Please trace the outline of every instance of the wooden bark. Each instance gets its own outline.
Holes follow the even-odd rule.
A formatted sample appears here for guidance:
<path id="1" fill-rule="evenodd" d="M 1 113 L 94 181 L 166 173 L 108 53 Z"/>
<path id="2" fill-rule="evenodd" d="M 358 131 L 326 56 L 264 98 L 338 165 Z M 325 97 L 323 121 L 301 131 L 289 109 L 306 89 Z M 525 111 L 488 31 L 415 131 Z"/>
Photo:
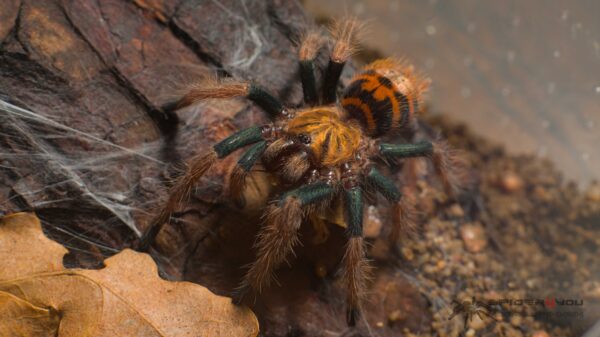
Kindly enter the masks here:
<path id="1" fill-rule="evenodd" d="M 39 115 L 38 121 L 6 115 L 2 118 L 2 149 L 24 156 L 7 156 L 1 170 L 3 211 L 35 209 L 43 220 L 58 226 L 104 228 L 107 236 L 117 233 L 107 245 L 120 247 L 133 238 L 123 239 L 123 234 L 144 229 L 148 220 L 148 212 L 154 209 L 164 193 L 162 173 L 167 166 L 202 149 L 216 139 L 207 134 L 207 125 L 226 120 L 239 127 L 264 120 L 263 114 L 244 102 L 226 103 L 201 107 L 178 116 L 168 115 L 160 110 L 161 104 L 191 82 L 212 73 L 257 81 L 293 105 L 299 103 L 299 90 L 295 75 L 295 56 L 292 41 L 306 25 L 306 18 L 298 4 L 292 1 L 23 1 L 2 0 L 0 4 L 0 92 L 5 100 Z M 45 117 L 86 134 L 80 135 L 53 127 L 39 119 Z M 110 156 L 116 152 L 120 157 L 87 166 L 84 162 L 96 157 Z M 145 154 L 132 154 L 90 138 L 92 137 Z M 113 208 L 122 205 L 131 209 L 131 219 L 125 219 L 121 211 Z M 44 161 L 35 155 L 46 152 Z"/>
<path id="2" fill-rule="evenodd" d="M 179 94 L 183 88 L 204 76 L 215 74 L 256 81 L 278 96 L 290 107 L 301 103 L 295 44 L 302 32 L 312 24 L 296 1 L 278 0 L 190 0 L 172 1 L 150 0 L 63 1 L 0 0 L 0 93 L 3 104 L 0 127 L 0 210 L 7 212 L 34 210 L 42 220 L 47 233 L 71 249 L 66 264 L 97 266 L 103 258 L 134 244 L 166 197 L 169 182 L 182 162 L 237 129 L 266 121 L 265 113 L 243 100 L 211 102 L 170 114 L 161 111 L 161 105 Z M 182 216 L 159 235 L 153 254 L 162 267 L 163 277 L 198 281 L 219 293 L 230 294 L 244 274 L 243 266 L 252 260 L 252 245 L 260 220 L 260 213 L 246 214 L 223 209 L 223 177 L 227 176 L 232 160 L 226 160 L 209 175 Z M 317 301 L 311 285 L 314 281 L 311 264 L 320 259 L 333 269 L 343 251 L 343 234 L 340 228 L 332 245 L 299 254 L 313 257 L 299 262 L 300 268 L 287 276 L 290 289 L 278 289 L 256 307 L 263 331 L 270 335 L 295 335 L 301 325 L 317 325 L 307 331 L 319 331 L 334 321 L 337 329 L 345 330 L 344 306 L 339 287 L 334 291 L 335 315 L 322 315 L 323 310 L 330 310 L 328 301 Z M 423 311 L 426 301 L 407 283 L 405 298 L 408 310 Z"/>

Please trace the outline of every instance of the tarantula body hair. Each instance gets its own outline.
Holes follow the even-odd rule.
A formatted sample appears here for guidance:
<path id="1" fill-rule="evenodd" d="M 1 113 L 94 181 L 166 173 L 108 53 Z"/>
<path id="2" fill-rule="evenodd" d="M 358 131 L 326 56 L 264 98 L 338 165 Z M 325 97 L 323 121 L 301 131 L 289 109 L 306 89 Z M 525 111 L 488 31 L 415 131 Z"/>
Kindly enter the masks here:
<path id="1" fill-rule="evenodd" d="M 360 144 L 361 138 L 361 133 L 360 128 L 356 122 L 343 120 L 342 113 L 336 106 L 331 107 L 319 107 L 301 112 L 289 122 L 287 132 L 291 135 L 297 137 L 310 148 L 310 151 L 316 159 L 320 161 L 320 165 L 325 167 L 338 165 L 352 159 L 356 152 Z"/>
<path id="2" fill-rule="evenodd" d="M 167 103 L 162 106 L 162 110 L 169 111 L 178 110 L 208 99 L 223 99 L 239 97 L 245 97 L 259 105 L 268 113 L 273 117 L 285 112 L 282 103 L 270 93 L 258 85 L 229 79 L 223 80 L 211 78 L 209 77 L 192 86 L 181 98 Z"/>
<path id="3" fill-rule="evenodd" d="M 365 26 L 359 21 L 355 19 L 348 19 L 334 22 L 331 28 L 331 33 L 333 37 L 334 41 L 330 57 L 324 77 L 323 90 L 323 104 L 329 104 L 335 101 L 338 82 L 344 67 L 347 61 L 358 49 L 357 43 L 359 35 Z"/>
<path id="4" fill-rule="evenodd" d="M 349 290 L 347 294 L 346 302 L 348 303 L 347 318 L 348 325 L 354 326 L 362 304 L 366 296 L 366 283 L 369 279 L 370 267 L 366 256 L 364 240 L 362 236 L 353 236 L 348 239 L 346 247 L 346 251 L 343 258 L 342 263 L 344 270 L 342 277 L 343 282 Z"/>
<path id="5" fill-rule="evenodd" d="M 393 129 L 398 129 L 406 126 L 418 110 L 423 95 L 429 83 L 414 73 L 412 67 L 402 62 L 389 59 L 373 62 L 365 67 L 363 72 L 355 76 L 346 90 L 342 99 L 342 105 L 349 115 L 358 120 L 365 126 L 368 133 L 375 138 L 386 134 Z"/>
<path id="6" fill-rule="evenodd" d="M 395 244 L 402 231 L 413 226 L 412 209 L 394 180 L 387 177 L 376 167 L 402 159 L 417 157 L 430 158 L 446 186 L 454 182 L 450 152 L 444 142 L 382 143 L 380 137 L 385 135 L 393 137 L 392 131 L 407 127 L 418 112 L 428 82 L 416 74 L 412 67 L 402 61 L 387 59 L 376 61 L 364 67 L 339 97 L 337 90 L 339 77 L 348 59 L 356 49 L 356 35 L 361 26 L 356 20 L 335 23 L 334 40 L 320 95 L 315 82 L 315 58 L 323 43 L 322 37 L 317 33 L 308 33 L 303 39 L 299 48 L 300 78 L 303 88 L 305 106 L 292 109 L 285 106 L 278 98 L 256 84 L 230 80 L 211 80 L 193 87 L 177 101 L 169 104 L 168 108 L 180 109 L 206 99 L 222 99 L 245 97 L 267 112 L 271 119 L 270 123 L 241 130 L 219 142 L 207 151 L 192 158 L 186 171 L 171 188 L 168 199 L 140 240 L 139 248 L 147 251 L 161 229 L 185 201 L 202 176 L 218 161 L 243 148 L 229 180 L 229 193 L 234 205 L 243 206 L 246 177 L 258 163 L 279 180 L 280 192 L 266 208 L 264 222 L 255 242 L 256 256 L 234 296 L 234 301 L 239 304 L 248 292 L 258 293 L 270 284 L 276 269 L 292 255 L 294 247 L 299 243 L 298 231 L 305 219 L 328 219 L 318 214 L 336 206 L 343 208 L 347 245 L 342 258 L 343 278 L 347 290 L 348 324 L 355 324 L 366 288 L 368 266 L 363 235 L 364 204 L 373 201 L 372 193 L 379 193 L 392 204 L 394 219 L 390 233 L 390 241 Z"/>
<path id="7" fill-rule="evenodd" d="M 311 31 L 303 36 L 299 52 L 299 61 L 300 75 L 303 86 L 303 92 L 305 99 L 305 103 L 310 106 L 312 106 L 318 103 L 318 95 L 317 84 L 315 74 L 316 69 L 315 63 L 319 50 L 324 46 L 325 38 L 317 31 Z"/>

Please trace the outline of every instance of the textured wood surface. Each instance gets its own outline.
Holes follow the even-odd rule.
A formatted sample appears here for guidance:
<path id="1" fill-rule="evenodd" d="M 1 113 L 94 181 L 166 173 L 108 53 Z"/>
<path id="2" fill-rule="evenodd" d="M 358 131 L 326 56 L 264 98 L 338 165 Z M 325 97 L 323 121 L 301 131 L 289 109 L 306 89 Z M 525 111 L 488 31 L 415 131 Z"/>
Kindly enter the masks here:
<path id="1" fill-rule="evenodd" d="M 600 10 L 600 1 L 487 1 L 465 0 L 456 1 L 352 0 L 338 0 L 328 1 L 306 0 L 307 10 L 320 17 L 339 17 L 346 14 L 356 15 L 370 22 L 370 33 L 364 44 L 386 55 L 405 56 L 432 78 L 433 82 L 429 103 L 434 111 L 443 113 L 465 122 L 475 130 L 501 144 L 514 153 L 531 153 L 551 159 L 568 178 L 584 186 L 593 179 L 600 180 L 600 66 L 600 21 L 596 18 Z"/>
<path id="2" fill-rule="evenodd" d="M 292 41 L 306 25 L 306 18 L 299 4 L 293 1 L 161 1 L 155 0 L 52 1 L 1 0 L 0 8 L 0 95 L 3 100 L 27 109 L 36 115 L 1 114 L 0 141 L 2 152 L 0 171 L 1 208 L 4 212 L 34 208 L 52 232 L 59 225 L 66 231 L 87 234 L 109 247 L 124 246 L 146 226 L 149 216 L 165 195 L 164 179 L 172 175 L 167 169 L 235 129 L 265 120 L 264 114 L 245 101 L 210 103 L 169 116 L 160 110 L 161 103 L 179 94 L 181 89 L 203 76 L 218 74 L 257 81 L 292 105 L 299 103 L 301 91 L 296 76 L 296 58 Z M 83 244 L 81 238 L 72 238 L 73 247 Z"/>
<path id="3" fill-rule="evenodd" d="M 167 188 L 177 165 L 238 129 L 266 122 L 266 114 L 244 100 L 214 101 L 178 111 L 176 116 L 165 114 L 159 107 L 201 76 L 218 74 L 256 81 L 281 98 L 288 106 L 296 106 L 302 101 L 294 42 L 310 23 L 298 2 L 285 0 L 167 1 L 154 0 L 16 1 L 0 0 L 0 99 L 15 106 L 3 104 L 0 118 L 0 211 L 36 210 L 46 232 L 70 249 L 67 265 L 98 267 L 103 258 L 133 244 L 165 199 Z M 244 214 L 224 206 L 223 181 L 236 159 L 232 156 L 217 165 L 198 188 L 189 204 L 160 234 L 152 252 L 164 277 L 198 282 L 223 295 L 230 295 L 244 275 L 243 266 L 252 261 L 254 239 L 261 220 L 260 213 Z M 343 228 L 335 227 L 330 244 L 298 250 L 300 260 L 292 272 L 282 273 L 288 288 L 275 287 L 253 308 L 261 320 L 261 331 L 270 336 L 300 335 L 300 330 L 346 329 L 342 288 L 335 287 L 332 294 L 320 299 L 315 290 L 314 264 L 325 260 L 333 275 L 344 246 Z M 400 275 L 385 269 L 381 273 L 390 282 L 404 284 L 402 291 L 393 293 L 393 303 L 402 303 L 404 310 L 423 319 L 395 326 L 396 331 L 404 326 L 415 329 L 431 319 L 425 298 Z M 309 225 L 306 237 L 313 237 Z M 377 317 L 386 315 L 377 309 Z"/>

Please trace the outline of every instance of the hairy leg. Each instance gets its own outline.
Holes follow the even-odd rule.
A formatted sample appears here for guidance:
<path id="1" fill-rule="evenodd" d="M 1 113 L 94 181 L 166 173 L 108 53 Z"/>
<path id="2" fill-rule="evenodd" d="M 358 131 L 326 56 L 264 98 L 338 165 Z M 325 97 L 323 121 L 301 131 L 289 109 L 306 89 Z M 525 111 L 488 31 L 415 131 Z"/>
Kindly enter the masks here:
<path id="1" fill-rule="evenodd" d="M 244 189 L 246 185 L 246 177 L 265 151 L 267 147 L 267 141 L 260 141 L 251 147 L 241 156 L 231 174 L 230 184 L 229 188 L 231 197 L 236 205 L 241 208 L 246 204 L 243 196 Z"/>
<path id="2" fill-rule="evenodd" d="M 234 296 L 234 303 L 241 303 L 248 290 L 259 292 L 271 283 L 274 270 L 283 263 L 292 252 L 294 247 L 298 242 L 298 236 L 297 232 L 301 224 L 305 207 L 315 203 L 329 200 L 334 192 L 334 188 L 323 182 L 319 182 L 303 186 L 284 194 L 280 200 L 269 206 L 265 225 L 259 235 L 255 246 L 257 250 L 257 257 L 250 267 L 243 282 Z"/>
<path id="3" fill-rule="evenodd" d="M 332 28 L 332 34 L 334 38 L 334 44 L 331 52 L 330 59 L 325 74 L 323 86 L 323 104 L 329 104 L 336 101 L 336 94 L 338 82 L 345 64 L 352 54 L 357 51 L 357 35 L 362 28 L 362 24 L 354 18 L 335 22 Z"/>
<path id="4" fill-rule="evenodd" d="M 385 158 L 392 160 L 404 158 L 419 157 L 428 157 L 432 162 L 437 173 L 440 177 L 444 186 L 445 191 L 449 196 L 454 197 L 459 188 L 461 179 L 456 155 L 451 151 L 446 143 L 442 141 L 428 142 L 430 141 L 421 141 L 423 142 L 404 144 L 391 144 L 381 143 L 379 146 L 379 154 Z"/>
<path id="5" fill-rule="evenodd" d="M 385 176 L 375 168 L 373 166 L 366 177 L 367 185 L 373 188 L 382 195 L 389 201 L 393 203 L 392 212 L 393 210 L 393 217 L 392 226 L 389 237 L 389 241 L 393 248 L 396 244 L 402 233 L 413 232 L 415 227 L 414 216 L 414 210 L 411 204 L 401 193 L 392 180 Z"/>
<path id="6" fill-rule="evenodd" d="M 163 106 L 163 110 L 170 111 L 180 109 L 208 99 L 225 99 L 237 97 L 246 97 L 255 103 L 268 113 L 272 119 L 279 117 L 287 111 L 280 100 L 260 86 L 256 84 L 228 79 L 216 79 L 208 78 L 191 87 L 180 99 L 168 103 Z"/>
<path id="7" fill-rule="evenodd" d="M 168 222 L 172 214 L 177 210 L 181 203 L 185 202 L 188 198 L 194 186 L 207 171 L 213 166 L 216 161 L 245 146 L 259 142 L 263 140 L 263 133 L 264 127 L 255 126 L 237 132 L 218 143 L 207 153 L 193 157 L 186 170 L 185 174 L 178 178 L 170 190 L 168 199 L 164 206 L 159 213 L 153 220 L 139 242 L 138 249 L 142 251 L 147 251 L 164 225 Z"/>
<path id="8" fill-rule="evenodd" d="M 347 232 L 348 240 L 344 257 L 342 262 L 343 270 L 343 274 L 342 278 L 347 290 L 347 322 L 349 326 L 355 326 L 357 317 L 360 313 L 360 308 L 366 293 L 366 282 L 368 278 L 369 270 L 369 265 L 366 256 L 362 229 L 363 217 L 363 209 L 362 192 L 359 186 L 345 189 L 344 193 L 344 197 L 348 225 Z"/>
<path id="9" fill-rule="evenodd" d="M 177 209 L 181 203 L 188 199 L 192 189 L 200 178 L 213 166 L 217 159 L 217 155 L 213 150 L 207 153 L 195 156 L 190 162 L 186 170 L 185 174 L 178 178 L 170 189 L 168 200 L 156 217 L 152 221 L 149 227 L 139 241 L 138 250 L 143 251 L 147 251 L 154 242 L 156 237 L 164 225 L 169 222 L 171 216 Z"/>
<path id="10" fill-rule="evenodd" d="M 312 106 L 316 105 L 318 101 L 317 85 L 315 75 L 315 60 L 319 51 L 323 45 L 324 41 L 324 37 L 317 31 L 310 31 L 303 38 L 299 50 L 299 59 L 300 73 L 302 84 L 304 97 L 304 101 L 307 105 Z"/>

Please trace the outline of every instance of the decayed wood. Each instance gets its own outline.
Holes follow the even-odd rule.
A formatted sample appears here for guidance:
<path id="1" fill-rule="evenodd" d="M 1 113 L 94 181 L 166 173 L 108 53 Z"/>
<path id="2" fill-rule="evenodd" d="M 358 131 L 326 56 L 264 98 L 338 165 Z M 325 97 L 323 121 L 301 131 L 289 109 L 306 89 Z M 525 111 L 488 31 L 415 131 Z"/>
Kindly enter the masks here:
<path id="1" fill-rule="evenodd" d="M 33 209 L 43 221 L 45 230 L 72 250 L 67 263 L 91 266 L 124 247 L 133 245 L 165 198 L 170 181 L 181 163 L 237 129 L 266 121 L 265 113 L 243 100 L 212 102 L 178 111 L 176 116 L 161 111 L 160 107 L 187 85 L 207 74 L 217 74 L 258 82 L 291 106 L 301 104 L 301 90 L 297 72 L 295 42 L 311 23 L 296 0 L 208 0 L 204 1 L 118 0 L 94 1 L 0 0 L 0 99 L 33 112 L 37 116 L 9 114 L 2 110 L 0 129 L 0 209 L 4 212 Z M 163 230 L 153 252 L 167 277 L 199 281 L 222 293 L 234 289 L 244 272 L 241 267 L 252 259 L 252 246 L 261 214 L 242 214 L 228 210 L 222 213 L 223 181 L 235 158 L 228 158 L 214 168 L 179 219 Z M 278 290 L 266 306 L 255 308 L 263 330 L 270 335 L 289 335 L 289 327 L 313 321 L 318 331 L 334 321 L 344 329 L 343 302 L 335 301 L 339 315 L 321 314 L 329 308 L 328 300 L 308 303 L 304 299 L 315 299 L 310 284 L 311 273 L 300 263 L 300 278 L 290 283 L 297 291 Z M 299 254 L 313 254 L 318 251 L 332 269 L 343 249 L 342 229 L 334 233 L 332 245 Z M 406 309 L 427 320 L 426 303 L 406 281 Z M 216 225 L 225 230 L 225 246 L 214 250 Z M 227 236 L 226 230 L 236 234 Z"/>
<path id="2" fill-rule="evenodd" d="M 230 119 L 238 128 L 264 119 L 260 112 L 242 102 L 206 106 L 174 116 L 169 116 L 160 110 L 161 103 L 186 85 L 209 72 L 258 81 L 291 104 L 299 103 L 299 90 L 295 75 L 295 58 L 292 40 L 306 24 L 304 13 L 295 1 L 278 1 L 18 1 L 2 0 L 0 6 L 0 94 L 8 101 L 73 128 L 126 148 L 137 148 L 150 142 L 163 144 L 147 154 L 163 163 L 140 159 L 133 168 L 129 157 L 120 163 L 131 166 L 126 170 L 113 169 L 115 176 L 101 185 L 103 191 L 133 191 L 129 203 L 133 210 L 134 221 L 140 230 L 146 226 L 148 205 L 160 199 L 164 193 L 162 172 L 166 166 L 201 150 L 215 139 L 205 134 L 207 124 Z M 51 223 L 69 209 L 69 223 L 80 226 L 93 222 L 94 228 L 111 218 L 111 227 L 124 233 L 129 231 L 104 205 L 86 197 L 86 190 L 68 178 L 69 174 L 56 161 L 38 161 L 46 167 L 34 167 L 29 159 L 12 157 L 1 173 L 3 211 L 35 208 L 43 219 Z M 105 154 L 115 149 L 72 139 L 15 142 L 15 125 L 3 124 L 2 148 L 15 153 L 56 152 L 68 155 L 88 151 L 92 148 Z M 41 200 L 55 200 L 60 193 L 70 193 L 69 200 L 41 206 Z M 30 123 L 25 126 L 49 134 L 57 130 Z M 181 126 L 174 142 L 162 143 L 177 125 Z M 56 188 L 43 188 L 61 181 L 67 181 Z M 85 173 L 92 180 L 96 172 L 92 169 Z M 111 169 L 98 165 L 98 170 Z"/>

